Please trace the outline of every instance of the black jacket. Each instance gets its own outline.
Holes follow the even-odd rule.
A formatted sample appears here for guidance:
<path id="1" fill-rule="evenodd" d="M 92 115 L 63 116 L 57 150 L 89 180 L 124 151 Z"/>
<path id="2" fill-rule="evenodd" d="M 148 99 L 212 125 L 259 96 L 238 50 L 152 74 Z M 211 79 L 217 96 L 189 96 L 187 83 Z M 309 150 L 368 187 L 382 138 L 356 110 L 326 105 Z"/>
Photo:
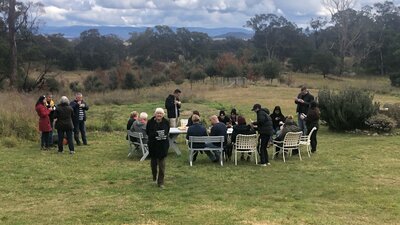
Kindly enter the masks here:
<path id="1" fill-rule="evenodd" d="M 269 111 L 266 109 L 261 109 L 257 111 L 257 121 L 252 124 L 257 125 L 257 130 L 259 134 L 265 134 L 271 136 L 273 133 L 272 120 L 270 116 L 269 115 Z"/>
<path id="2" fill-rule="evenodd" d="M 175 110 L 175 96 L 171 94 L 166 98 L 165 103 L 165 107 L 167 110 L 167 114 L 168 118 L 175 118 L 179 117 L 180 113 L 179 110 L 181 107 L 178 103 Z M 177 111 L 177 112 L 175 111 L 176 109 Z M 177 100 L 179 100 L 178 98 Z"/>
<path id="3" fill-rule="evenodd" d="M 308 93 L 304 95 L 301 93 L 300 92 L 297 98 L 300 99 L 304 100 L 304 103 L 298 102 L 296 99 L 295 102 L 297 105 L 296 113 L 297 112 L 301 114 L 302 113 L 307 114 L 311 102 L 314 101 L 314 96 L 312 95 L 308 92 Z"/>
<path id="4" fill-rule="evenodd" d="M 308 110 L 307 117 L 305 119 L 307 128 L 311 129 L 310 130 L 314 127 L 320 128 L 319 127 L 319 125 L 320 113 L 318 108 L 311 108 Z"/>
<path id="5" fill-rule="evenodd" d="M 72 107 L 67 104 L 59 104 L 54 112 L 54 118 L 57 119 L 55 123 L 55 128 L 58 130 L 66 131 L 68 130 L 72 130 L 73 128 L 73 124 L 72 119 L 74 115 Z"/>
<path id="6" fill-rule="evenodd" d="M 285 121 L 285 116 L 282 114 L 281 109 L 279 106 L 276 106 L 274 109 L 273 113 L 271 113 L 270 117 L 271 117 L 273 125 L 274 130 L 275 130 L 280 127 L 279 123 Z M 279 113 L 275 113 L 276 110 L 279 110 Z"/>
<path id="7" fill-rule="evenodd" d="M 302 130 L 297 126 L 297 125 L 295 122 L 291 121 L 287 121 L 284 125 L 282 130 L 280 134 L 276 138 L 275 140 L 279 141 L 283 141 L 284 138 L 288 132 L 298 132 Z"/>
<path id="8" fill-rule="evenodd" d="M 188 128 L 186 136 L 186 139 L 189 140 L 189 136 L 207 136 L 207 132 L 205 127 L 199 123 L 195 123 L 188 127 Z M 205 143 L 193 143 L 193 147 L 196 148 L 203 148 L 205 147 Z"/>
<path id="9" fill-rule="evenodd" d="M 246 135 L 255 134 L 256 132 L 252 129 L 250 125 L 240 124 L 242 125 L 237 125 L 233 126 L 233 130 L 231 140 L 233 143 L 236 142 L 236 138 L 238 134 L 242 134 Z"/>
<path id="10" fill-rule="evenodd" d="M 74 113 L 73 122 L 76 123 L 79 121 L 79 109 L 80 107 L 77 101 L 75 100 L 71 102 L 70 105 L 72 108 Z M 86 112 L 89 108 L 88 104 L 84 101 L 83 100 L 80 102 L 86 106 L 82 107 L 83 111 L 83 121 L 86 121 Z"/>
<path id="11" fill-rule="evenodd" d="M 224 145 L 226 145 L 227 137 L 227 129 L 226 125 L 221 122 L 220 122 L 213 125 L 210 132 L 210 136 L 224 136 Z M 213 143 L 213 144 L 218 146 L 220 144 L 218 143 Z"/>
<path id="12" fill-rule="evenodd" d="M 168 137 L 170 128 L 169 123 L 167 119 L 163 118 L 161 122 L 159 124 L 155 119 L 155 117 L 152 117 L 148 122 L 146 126 L 146 132 L 148 136 L 148 140 L 149 154 L 151 158 L 162 159 L 166 157 L 168 153 L 169 145 L 169 141 Z"/>

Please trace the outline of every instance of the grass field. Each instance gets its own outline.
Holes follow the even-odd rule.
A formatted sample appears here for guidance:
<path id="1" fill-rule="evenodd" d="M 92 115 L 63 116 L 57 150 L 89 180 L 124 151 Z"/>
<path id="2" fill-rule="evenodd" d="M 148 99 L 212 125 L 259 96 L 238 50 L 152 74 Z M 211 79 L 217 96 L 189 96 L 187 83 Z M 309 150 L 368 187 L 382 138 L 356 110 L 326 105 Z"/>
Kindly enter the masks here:
<path id="1" fill-rule="evenodd" d="M 92 104 L 88 116 L 88 126 L 92 131 L 88 133 L 89 146 L 76 147 L 76 155 L 40 151 L 38 143 L 22 141 L 17 147 L 10 148 L 0 147 L 0 224 L 255 224 L 400 224 L 400 140 L 398 136 L 367 136 L 332 132 L 322 125 L 318 135 L 318 152 L 309 158 L 303 153 L 303 162 L 294 156 L 284 163 L 281 158 L 272 161 L 270 167 L 260 167 L 251 162 L 239 162 L 238 167 L 229 161 L 222 167 L 209 161 L 205 155 L 199 155 L 193 167 L 189 167 L 187 152 L 182 138 L 178 139 L 183 154 L 180 158 L 170 151 L 167 160 L 165 189 L 160 189 L 152 182 L 149 161 L 139 162 L 140 155 L 127 159 L 128 147 L 125 138 L 124 126 L 131 110 L 146 111 L 151 115 L 156 107 L 162 107 L 164 98 L 175 86 L 164 86 L 135 92 L 118 92 L 106 94 L 103 98 L 141 98 L 133 104 Z M 191 91 L 188 85 L 183 84 L 184 100 L 183 108 L 185 116 L 197 108 L 204 117 L 217 113 L 221 109 L 229 110 L 235 106 L 247 119 L 256 117 L 250 110 L 252 105 L 257 102 L 271 109 L 276 105 L 281 105 L 285 114 L 294 114 L 295 108 L 293 101 L 299 90 L 297 84 L 292 87 L 256 84 L 245 88 L 217 88 L 196 83 Z M 375 94 L 376 100 L 384 103 L 400 102 L 398 90 L 388 90 Z M 317 89 L 324 85 L 326 81 L 313 77 L 305 77 L 297 78 L 307 80 L 312 92 L 317 96 Z M 343 82 L 364 85 L 364 81 L 331 81 L 332 87 Z M 109 133 L 94 131 L 110 124 L 114 131 Z M 101 101 L 101 95 L 87 95 L 88 102 Z M 378 79 L 374 85 L 389 88 L 383 79 Z"/>

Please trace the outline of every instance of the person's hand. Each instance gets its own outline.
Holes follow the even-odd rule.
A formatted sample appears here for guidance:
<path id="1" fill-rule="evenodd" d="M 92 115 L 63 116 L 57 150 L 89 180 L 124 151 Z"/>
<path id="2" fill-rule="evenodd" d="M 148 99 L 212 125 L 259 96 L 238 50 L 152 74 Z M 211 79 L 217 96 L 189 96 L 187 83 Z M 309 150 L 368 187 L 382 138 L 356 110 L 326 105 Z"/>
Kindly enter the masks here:
<path id="1" fill-rule="evenodd" d="M 85 104 L 80 104 L 80 107 L 85 107 Z"/>

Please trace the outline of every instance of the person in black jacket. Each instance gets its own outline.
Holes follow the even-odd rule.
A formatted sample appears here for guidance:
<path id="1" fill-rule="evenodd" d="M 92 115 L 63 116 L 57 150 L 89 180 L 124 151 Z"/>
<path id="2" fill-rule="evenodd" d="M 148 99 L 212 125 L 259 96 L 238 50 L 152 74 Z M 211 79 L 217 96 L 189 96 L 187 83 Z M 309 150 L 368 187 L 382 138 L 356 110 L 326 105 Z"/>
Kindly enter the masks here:
<path id="1" fill-rule="evenodd" d="M 226 114 L 224 110 L 221 110 L 219 113 L 218 119 L 219 121 L 220 122 L 226 125 L 227 126 L 231 126 L 231 122 L 229 117 L 226 116 Z"/>
<path id="2" fill-rule="evenodd" d="M 73 120 L 74 130 L 74 138 L 77 144 L 78 145 L 82 144 L 81 143 L 79 139 L 79 133 L 81 133 L 82 141 L 84 145 L 87 145 L 86 130 L 85 124 L 86 118 L 86 112 L 89 108 L 88 104 L 83 100 L 83 96 L 80 92 L 75 94 L 76 99 L 70 103 L 71 108 L 72 107 L 74 114 Z"/>
<path id="3" fill-rule="evenodd" d="M 305 116 L 308 112 L 309 107 L 311 102 L 314 101 L 314 96 L 310 94 L 306 86 L 301 87 L 301 91 L 295 99 L 295 102 L 297 105 L 296 111 L 298 115 L 298 124 L 304 135 L 307 131 L 306 123 L 302 118 L 304 114 Z"/>
<path id="4" fill-rule="evenodd" d="M 167 115 L 169 119 L 170 125 L 170 127 L 177 127 L 177 122 L 180 115 L 180 111 L 179 110 L 181 107 L 181 103 L 180 99 L 181 91 L 178 89 L 176 89 L 173 94 L 171 94 L 166 98 L 165 103 L 165 107 L 167 110 Z"/>
<path id="5" fill-rule="evenodd" d="M 167 157 L 169 146 L 169 142 L 168 138 L 170 126 L 168 120 L 164 118 L 164 110 L 161 108 L 157 108 L 155 111 L 155 115 L 148 121 L 146 127 L 146 131 L 148 138 L 149 154 L 151 158 L 151 167 L 153 179 L 154 182 L 157 182 L 158 187 L 164 188 L 164 184 L 165 168 L 166 164 L 165 159 Z M 157 172 L 157 166 L 158 168 L 158 175 Z"/>
<path id="6" fill-rule="evenodd" d="M 200 117 L 200 115 L 199 111 L 195 110 L 191 113 L 193 114 L 188 118 L 188 122 L 186 126 L 189 127 L 192 125 L 193 125 L 193 123 L 192 119 L 193 115 L 196 115 Z"/>
<path id="7" fill-rule="evenodd" d="M 47 108 L 51 108 L 52 110 L 49 115 L 50 123 L 50 125 L 52 129 L 52 131 L 50 131 L 49 138 L 49 144 L 50 142 L 52 146 L 53 144 L 53 136 L 54 124 L 54 120 L 55 104 L 53 100 L 53 95 L 49 93 L 47 93 L 46 96 L 46 106 Z"/>
<path id="8" fill-rule="evenodd" d="M 259 147 L 260 157 L 260 162 L 261 166 L 265 166 L 270 165 L 268 157 L 267 146 L 267 144 L 271 137 L 273 133 L 272 120 L 270 116 L 269 117 L 269 113 L 268 109 L 263 109 L 260 104 L 255 104 L 252 109 L 252 111 L 256 112 L 257 116 L 257 121 L 253 122 L 252 124 L 257 126 L 257 130 L 259 134 L 259 141 L 260 149 Z"/>
<path id="9" fill-rule="evenodd" d="M 307 129 L 307 135 L 310 133 L 314 126 L 315 127 L 317 128 L 318 129 L 314 131 L 310 138 L 311 140 L 311 152 L 316 152 L 317 148 L 317 132 L 319 128 L 320 111 L 316 102 L 314 100 L 312 103 L 311 101 L 310 108 L 306 116 L 304 119 L 306 121 Z"/>
<path id="10" fill-rule="evenodd" d="M 240 116 L 238 116 L 237 121 L 237 125 L 233 126 L 233 130 L 231 139 L 232 143 L 236 143 L 236 141 L 237 135 L 242 134 L 247 135 L 254 134 L 256 133 L 254 129 L 249 125 L 246 124 L 246 121 L 244 117 Z M 233 148 L 230 148 L 230 152 L 228 152 L 228 158 L 230 158 L 232 153 L 231 150 Z M 247 160 L 247 161 L 251 161 L 250 160 L 251 153 L 248 153 Z M 245 160 L 244 155 L 244 153 L 241 154 L 241 159 L 242 161 Z"/>
<path id="11" fill-rule="evenodd" d="M 71 106 L 69 105 L 69 101 L 67 97 L 66 96 L 62 96 L 60 100 L 60 104 L 57 106 L 54 115 L 55 120 L 56 118 L 55 127 L 57 129 L 58 139 L 58 152 L 61 153 L 63 152 L 63 140 L 65 135 L 67 137 L 68 145 L 70 152 L 70 154 L 74 154 L 74 145 L 72 136 L 73 126 L 72 117 L 73 119 L 73 110 Z"/>
<path id="12" fill-rule="evenodd" d="M 282 114 L 280 106 L 275 106 L 274 110 L 271 114 L 270 116 L 272 120 L 274 132 L 276 134 L 278 130 L 280 130 L 281 123 L 284 123 L 285 119 L 285 116 Z"/>
<path id="13" fill-rule="evenodd" d="M 195 114 L 193 114 L 191 118 L 192 123 L 193 124 L 189 126 L 187 131 L 186 138 L 188 141 L 190 136 L 208 136 L 206 128 L 200 123 L 200 119 L 199 115 Z M 193 147 L 196 148 L 203 148 L 205 147 L 205 143 L 193 143 Z M 205 151 L 208 156 L 211 160 L 215 160 L 215 156 L 209 151 Z M 193 159 L 192 160 L 193 162 L 196 161 L 197 155 L 198 155 L 198 151 L 195 151 L 193 155 Z"/>

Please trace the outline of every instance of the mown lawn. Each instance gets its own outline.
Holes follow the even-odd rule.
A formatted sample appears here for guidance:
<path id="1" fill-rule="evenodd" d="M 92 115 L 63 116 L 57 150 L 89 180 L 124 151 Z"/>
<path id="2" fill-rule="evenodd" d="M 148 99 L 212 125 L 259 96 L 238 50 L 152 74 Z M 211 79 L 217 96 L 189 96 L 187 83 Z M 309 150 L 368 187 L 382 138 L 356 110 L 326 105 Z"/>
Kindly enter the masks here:
<path id="1" fill-rule="evenodd" d="M 310 158 L 305 156 L 302 162 L 295 156 L 285 163 L 280 159 L 272 161 L 271 167 L 259 167 L 250 162 L 241 162 L 235 167 L 231 161 L 222 166 L 209 162 L 205 155 L 200 155 L 192 168 L 188 166 L 187 151 L 179 158 L 171 151 L 167 159 L 166 188 L 161 190 L 152 183 L 149 161 L 139 162 L 139 156 L 127 160 L 127 146 L 123 132 L 89 134 L 90 146 L 77 147 L 74 157 L 65 153 L 61 155 L 51 152 L 41 152 L 36 144 L 26 143 L 17 148 L 0 150 L 1 189 L 0 224 L 398 224 L 400 220 L 400 147 L 400 139 L 396 137 L 374 137 L 332 133 L 323 128 L 319 135 L 319 151 Z M 181 144 L 181 151 L 186 148 Z"/>

